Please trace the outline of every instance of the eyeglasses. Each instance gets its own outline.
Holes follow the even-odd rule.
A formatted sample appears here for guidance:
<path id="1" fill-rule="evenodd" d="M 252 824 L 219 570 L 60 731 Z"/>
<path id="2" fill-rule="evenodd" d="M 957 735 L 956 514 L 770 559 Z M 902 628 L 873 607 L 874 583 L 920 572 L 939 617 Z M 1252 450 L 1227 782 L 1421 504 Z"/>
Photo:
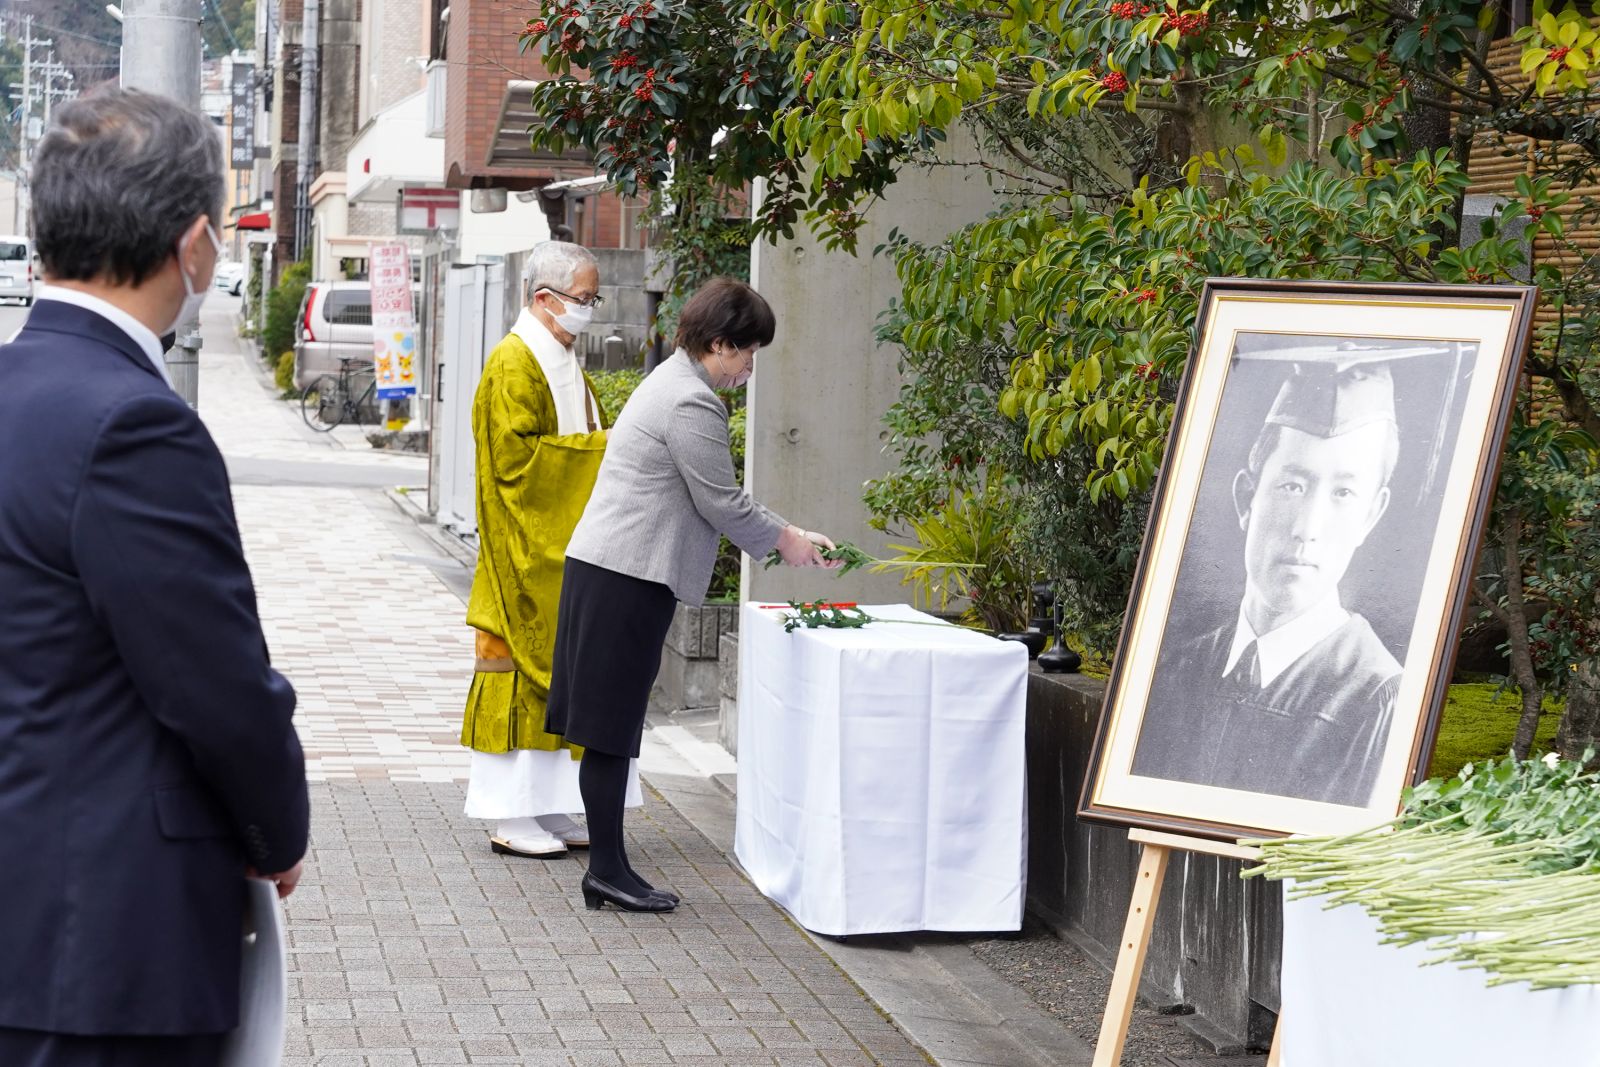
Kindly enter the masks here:
<path id="1" fill-rule="evenodd" d="M 598 308 L 604 304 L 604 298 L 597 294 L 587 300 L 583 300 L 562 291 L 546 286 L 543 290 L 559 296 L 565 300 L 581 307 L 590 308 Z"/>

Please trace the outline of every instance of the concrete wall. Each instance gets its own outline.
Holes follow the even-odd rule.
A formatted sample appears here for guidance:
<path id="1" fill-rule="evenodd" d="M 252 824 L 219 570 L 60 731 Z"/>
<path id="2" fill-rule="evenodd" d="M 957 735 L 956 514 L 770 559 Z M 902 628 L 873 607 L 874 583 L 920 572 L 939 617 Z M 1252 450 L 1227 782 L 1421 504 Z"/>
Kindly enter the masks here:
<path id="1" fill-rule="evenodd" d="M 475 213 L 469 210 L 470 197 L 464 194 L 462 198 L 461 222 L 457 240 L 456 262 L 475 263 L 482 257 L 505 256 L 522 251 L 549 237 L 549 228 L 546 216 L 537 202 L 525 203 L 512 194 L 508 196 L 505 212 Z"/>
<path id="2" fill-rule="evenodd" d="M 808 233 L 797 232 L 794 241 L 758 245 L 752 256 L 752 281 L 777 312 L 778 330 L 774 346 L 760 353 L 749 393 L 746 482 L 755 497 L 795 524 L 855 543 L 873 554 L 888 554 L 887 538 L 870 529 L 861 495 L 864 481 L 887 473 L 893 465 L 881 450 L 887 436 L 881 417 L 898 396 L 899 378 L 896 349 L 874 344 L 877 317 L 900 291 L 891 260 L 870 254 L 895 228 L 912 239 L 931 242 L 993 210 L 997 203 L 983 177 L 971 168 L 943 167 L 930 171 L 908 169 L 869 214 L 859 236 L 859 256 L 828 252 Z M 911 594 L 894 577 L 858 571 L 837 580 L 786 568 L 765 569 L 746 560 L 742 590 L 746 600 L 808 599 L 820 595 L 869 603 L 907 602 Z M 974 158 L 978 147 L 968 138 L 956 136 L 949 151 L 958 158 Z"/>
<path id="3" fill-rule="evenodd" d="M 1139 991 L 1145 1000 L 1165 1010 L 1193 1013 L 1184 1023 L 1219 1050 L 1237 1051 L 1269 1044 L 1279 1002 L 1278 982 L 1281 951 L 1281 893 L 1278 883 L 1240 880 L 1241 862 L 1189 854 L 1173 854 Z M 1029 680 L 1027 738 L 1029 828 L 1028 907 L 1111 968 L 1122 932 L 1138 863 L 1138 849 L 1127 840 L 1126 829 L 1083 822 L 1075 816 L 1103 699 L 1102 684 L 1081 676 L 1034 674 Z"/>
<path id="4" fill-rule="evenodd" d="M 317 172 L 343 172 L 346 168 L 346 155 L 358 129 L 361 76 L 360 46 L 361 29 L 359 0 L 321 0 L 321 49 L 319 57 L 319 138 L 317 154 Z"/>

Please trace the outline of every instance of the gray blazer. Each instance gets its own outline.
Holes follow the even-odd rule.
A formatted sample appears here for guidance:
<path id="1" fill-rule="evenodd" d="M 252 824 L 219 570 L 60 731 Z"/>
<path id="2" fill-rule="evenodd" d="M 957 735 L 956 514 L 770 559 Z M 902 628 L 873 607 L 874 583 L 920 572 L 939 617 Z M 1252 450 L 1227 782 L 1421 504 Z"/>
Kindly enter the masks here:
<path id="1" fill-rule="evenodd" d="M 727 410 L 712 388 L 709 372 L 680 348 L 645 379 L 627 402 L 611 431 L 594 490 L 567 548 L 566 556 L 627 575 L 667 585 L 680 602 L 700 605 L 709 587 L 721 534 L 757 560 L 774 549 L 787 522 L 752 499 L 737 483 L 731 459 Z"/>

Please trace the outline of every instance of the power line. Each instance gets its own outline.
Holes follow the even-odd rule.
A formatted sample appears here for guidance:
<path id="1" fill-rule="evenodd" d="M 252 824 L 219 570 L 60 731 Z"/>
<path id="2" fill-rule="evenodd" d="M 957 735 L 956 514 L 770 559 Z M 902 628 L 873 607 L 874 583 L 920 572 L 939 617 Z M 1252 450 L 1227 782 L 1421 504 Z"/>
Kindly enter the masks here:
<path id="1" fill-rule="evenodd" d="M 239 43 L 229 23 L 220 10 L 217 0 L 206 0 L 218 23 L 222 26 L 232 50 L 236 52 L 240 50 Z"/>

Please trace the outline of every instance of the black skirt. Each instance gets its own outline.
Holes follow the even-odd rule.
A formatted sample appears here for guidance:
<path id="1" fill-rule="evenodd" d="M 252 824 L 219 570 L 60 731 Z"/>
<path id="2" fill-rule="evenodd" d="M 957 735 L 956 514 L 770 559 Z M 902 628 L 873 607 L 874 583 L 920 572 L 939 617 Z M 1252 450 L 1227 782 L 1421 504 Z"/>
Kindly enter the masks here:
<path id="1" fill-rule="evenodd" d="M 0 1027 L 0 1063 L 8 1067 L 216 1067 L 222 1055 L 226 1034 L 183 1036 L 78 1036 Z"/>
<path id="2" fill-rule="evenodd" d="M 565 563 L 560 597 L 545 729 L 581 746 L 609 755 L 638 757 L 650 692 L 658 671 L 665 639 L 674 615 L 676 600 L 669 587 L 569 558 Z"/>

